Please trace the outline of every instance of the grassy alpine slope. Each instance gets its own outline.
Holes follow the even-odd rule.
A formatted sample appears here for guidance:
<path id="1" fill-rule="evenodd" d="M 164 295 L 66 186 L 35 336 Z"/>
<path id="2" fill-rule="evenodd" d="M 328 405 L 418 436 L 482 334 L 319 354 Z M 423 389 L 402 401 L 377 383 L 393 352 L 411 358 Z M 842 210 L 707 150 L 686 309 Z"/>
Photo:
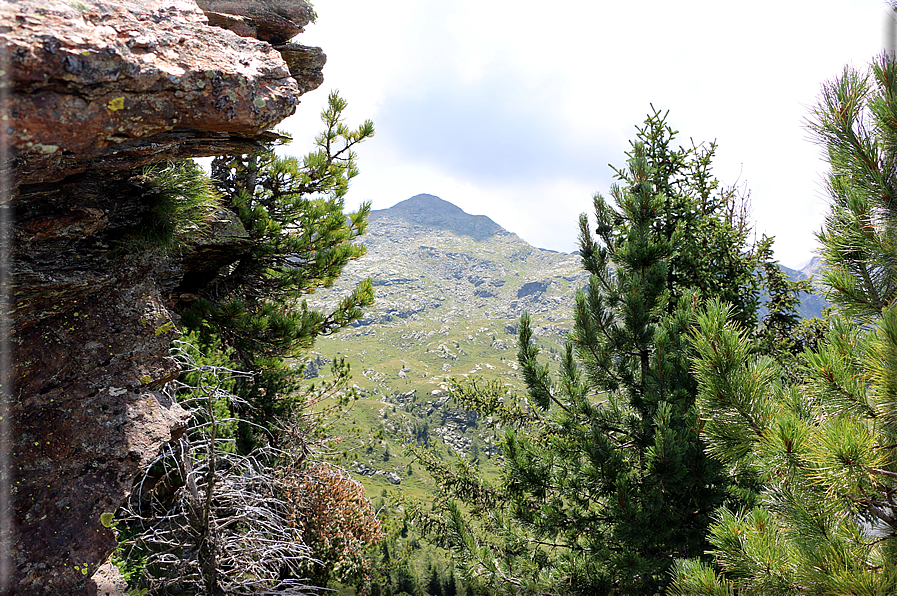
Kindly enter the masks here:
<path id="1" fill-rule="evenodd" d="M 317 341 L 306 370 L 307 375 L 328 375 L 328 363 L 340 355 L 350 362 L 360 399 L 335 430 L 350 435 L 343 444 L 343 464 L 366 484 L 370 498 L 399 488 L 408 496 L 424 498 L 434 489 L 425 474 L 416 474 L 402 447 L 408 442 L 431 444 L 446 457 L 462 453 L 477 458 L 487 470 L 496 431 L 487 421 L 477 420 L 474 414 L 457 410 L 449 400 L 446 382 L 449 378 L 479 375 L 487 379 L 500 378 L 511 386 L 518 386 L 516 343 L 518 319 L 523 312 L 531 312 L 540 341 L 548 352 L 556 351 L 569 327 L 574 293 L 588 281 L 577 256 L 535 248 L 483 216 L 468 215 L 450 203 L 429 195 L 418 195 L 391 208 L 370 213 L 368 233 L 361 239 L 368 247 L 368 255 L 347 267 L 331 292 L 318 292 L 309 303 L 319 307 L 369 275 L 374 280 L 375 304 L 355 326 Z"/>
<path id="2" fill-rule="evenodd" d="M 322 307 L 369 275 L 373 280 L 376 302 L 355 325 L 331 336 L 318 338 L 306 371 L 308 376 L 328 376 L 328 363 L 341 355 L 351 364 L 360 399 L 336 429 L 338 436 L 343 430 L 351 437 L 341 445 L 344 465 L 365 483 L 371 498 L 400 489 L 403 494 L 425 498 L 433 488 L 424 474 L 415 475 L 402 449 L 407 442 L 428 443 L 444 454 L 477 455 L 486 467 L 497 430 L 486 421 L 477 421 L 474 414 L 460 411 L 449 401 L 446 380 L 477 375 L 522 388 L 518 373 L 516 338 L 520 314 L 530 312 L 536 339 L 544 353 L 558 359 L 564 336 L 571 327 L 575 292 L 588 282 L 578 256 L 536 248 L 484 216 L 474 216 L 437 197 L 423 193 L 387 209 L 370 212 L 368 233 L 360 239 L 367 245 L 367 255 L 347 266 L 333 289 L 310 296 L 310 306 Z M 786 270 L 791 277 L 804 279 L 807 272 Z M 801 314 L 815 317 L 816 311 Z"/>

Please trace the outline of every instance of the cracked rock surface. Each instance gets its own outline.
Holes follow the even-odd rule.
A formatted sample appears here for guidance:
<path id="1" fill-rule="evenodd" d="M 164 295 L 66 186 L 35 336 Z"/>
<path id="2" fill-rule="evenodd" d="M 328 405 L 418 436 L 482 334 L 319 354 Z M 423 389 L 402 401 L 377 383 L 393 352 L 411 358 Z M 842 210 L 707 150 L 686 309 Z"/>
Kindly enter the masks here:
<path id="1" fill-rule="evenodd" d="M 305 62 L 289 65 L 270 43 L 210 25 L 207 15 L 191 0 L 112 1 L 108 0 L 7 0 L 0 3 L 0 38 L 7 71 L 2 84 L 10 87 L 7 123 L 15 169 L 14 182 L 22 184 L 52 181 L 89 169 L 127 169 L 173 157 L 208 155 L 226 152 L 233 144 L 244 145 L 294 112 L 301 94 L 322 83 L 323 53 L 317 48 L 307 48 Z"/>
<path id="2" fill-rule="evenodd" d="M 178 333 L 167 308 L 178 285 L 226 262 L 245 248 L 247 240 L 228 212 L 215 213 L 209 234 L 178 253 L 147 258 L 122 252 L 122 239 L 142 221 L 153 200 L 140 178 L 141 167 L 175 158 L 252 152 L 273 135 L 266 132 L 295 111 L 300 95 L 322 83 L 323 51 L 288 42 L 313 16 L 307 3 L 282 0 L 195 3 L 191 0 L 0 0 L 0 89 L 4 94 L 0 133 L 8 142 L 8 154 L 0 169 L 11 191 L 0 200 L 0 207 L 15 215 L 9 245 L 0 233 L 0 250 L 11 250 L 14 301 L 8 313 L 14 389 L 10 405 L 10 503 L 4 514 L 12 521 L 10 574 L 0 578 L 0 595 L 94 595 L 100 584 L 91 578 L 115 547 L 114 532 L 102 524 L 100 515 L 115 511 L 129 492 L 134 475 L 185 428 L 188 413 L 167 397 L 163 386 L 180 372 L 168 349 Z"/>

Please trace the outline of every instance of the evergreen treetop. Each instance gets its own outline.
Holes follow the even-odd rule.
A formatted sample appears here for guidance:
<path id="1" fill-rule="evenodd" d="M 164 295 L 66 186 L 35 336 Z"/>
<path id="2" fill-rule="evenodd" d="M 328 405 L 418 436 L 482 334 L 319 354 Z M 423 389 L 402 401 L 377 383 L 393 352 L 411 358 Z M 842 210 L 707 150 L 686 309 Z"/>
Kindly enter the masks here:
<path id="1" fill-rule="evenodd" d="M 236 215 L 248 241 L 225 267 L 186 280 L 182 289 L 200 296 L 181 313 L 183 326 L 196 332 L 203 350 L 219 343 L 230 351 L 234 368 L 253 373 L 252 377 L 240 379 L 234 391 L 246 404 L 232 407 L 232 413 L 240 417 L 238 448 L 246 454 L 265 436 L 273 440 L 272 426 L 289 414 L 303 381 L 301 371 L 285 360 L 301 358 L 318 336 L 330 334 L 360 318 L 362 308 L 374 302 L 371 279 L 364 280 L 329 310 L 309 308 L 305 296 L 332 285 L 347 263 L 364 255 L 365 247 L 356 241 L 365 231 L 370 206 L 365 202 L 354 214 L 345 212 L 345 198 L 351 179 L 357 175 L 355 146 L 374 135 L 373 125 L 369 120 L 352 130 L 343 122 L 346 102 L 333 91 L 322 114 L 325 131 L 315 139 L 316 149 L 302 158 L 277 156 L 274 144 L 255 154 L 218 157 L 212 163 L 212 174 L 227 209 Z"/>
<path id="2" fill-rule="evenodd" d="M 353 131 L 343 121 L 342 112 L 347 104 L 334 91 L 322 116 L 326 131 L 316 138 L 317 149 L 302 158 L 276 156 L 273 146 L 257 154 L 220 157 L 213 160 L 212 173 L 227 207 L 237 214 L 250 239 L 250 246 L 235 261 L 197 289 L 201 297 L 183 314 L 185 324 L 220 336 L 242 361 L 251 365 L 258 361 L 297 356 L 310 347 L 315 337 L 343 328 L 361 315 L 361 307 L 372 304 L 373 290 L 369 279 L 364 281 L 329 313 L 310 309 L 303 297 L 320 288 L 330 287 L 348 262 L 360 258 L 366 249 L 354 240 L 364 233 L 370 206 L 366 203 L 355 213 L 344 213 L 344 199 L 350 180 L 358 174 L 353 147 L 373 135 L 373 124 L 368 120 Z"/>
<path id="3" fill-rule="evenodd" d="M 825 85 L 810 126 L 826 152 L 831 167 L 827 184 L 832 203 L 823 229 L 818 235 L 827 270 L 821 278 L 838 310 L 816 350 L 805 350 L 800 359 L 804 372 L 791 384 L 773 358 L 751 355 L 746 330 L 731 320 L 729 309 L 715 301 L 699 317 L 693 341 L 697 354 L 694 363 L 699 382 L 699 403 L 710 454 L 732 470 L 745 470 L 756 479 L 759 496 L 753 507 L 719 509 L 710 530 L 713 564 L 692 560 L 678 560 L 670 594 L 897 594 L 897 399 L 897 312 L 893 303 L 897 286 L 897 247 L 894 243 L 894 178 L 897 161 L 897 62 L 888 54 L 875 59 L 867 76 L 848 67 L 840 77 Z"/>
<path id="4" fill-rule="evenodd" d="M 832 203 L 822 231 L 817 235 L 821 245 L 821 256 L 827 265 L 821 276 L 829 301 L 838 305 L 845 315 L 862 319 L 877 318 L 897 297 L 897 232 L 895 228 L 897 187 L 897 84 L 893 57 L 885 54 L 874 59 L 868 73 L 846 66 L 841 76 L 823 85 L 821 97 L 808 126 L 823 147 L 830 167 L 825 186 Z"/>
<path id="5" fill-rule="evenodd" d="M 587 217 L 580 219 L 580 255 L 591 276 L 588 288 L 577 295 L 572 340 L 566 347 L 556 381 L 547 366 L 541 363 L 528 316 L 521 318 L 518 359 L 527 389 L 527 399 L 516 403 L 502 399 L 505 389 L 489 384 L 459 385 L 454 394 L 458 401 L 499 419 L 506 427 L 502 446 L 503 474 L 499 487 L 480 480 L 472 466 L 447 469 L 418 448 L 418 461 L 434 474 L 444 490 L 440 516 L 417 512 L 424 526 L 457 550 L 465 576 L 477 578 L 496 593 L 561 594 L 657 593 L 666 586 L 674 557 L 705 556 L 707 527 L 713 510 L 727 499 L 736 499 L 718 463 L 707 458 L 700 437 L 702 422 L 694 405 L 697 387 L 688 359 L 687 331 L 696 308 L 709 296 L 721 295 L 734 304 L 740 320 L 755 327 L 761 283 L 756 274 L 759 259 L 769 254 L 748 247 L 744 208 L 735 190 L 722 188 L 710 172 L 715 145 L 672 148 L 676 133 L 656 110 L 639 129 L 625 168 L 616 170 L 619 183 L 611 188 L 613 203 L 595 195 L 595 234 Z"/>

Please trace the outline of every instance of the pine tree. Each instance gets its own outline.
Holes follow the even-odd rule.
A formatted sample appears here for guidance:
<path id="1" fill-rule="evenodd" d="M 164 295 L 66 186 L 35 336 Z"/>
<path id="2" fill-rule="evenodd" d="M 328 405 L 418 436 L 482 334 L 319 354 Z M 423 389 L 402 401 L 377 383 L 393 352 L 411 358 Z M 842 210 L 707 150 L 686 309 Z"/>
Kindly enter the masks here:
<path id="1" fill-rule="evenodd" d="M 424 589 L 429 596 L 443 596 L 443 590 L 442 583 L 440 580 L 437 567 L 430 562 L 428 572 L 428 577 L 426 585 Z"/>
<path id="2" fill-rule="evenodd" d="M 877 58 L 867 76 L 847 67 L 841 77 L 826 85 L 809 126 L 826 150 L 830 167 L 827 186 L 833 205 L 819 236 L 827 269 L 822 280 L 840 315 L 833 318 L 817 350 L 802 353 L 803 382 L 788 385 L 780 367 L 770 357 L 752 355 L 745 330 L 729 319 L 730 310 L 714 303 L 700 317 L 694 340 L 702 416 L 710 454 L 730 468 L 755 477 L 760 498 L 753 508 L 721 508 L 709 533 L 714 549 L 713 566 L 693 560 L 677 561 L 672 594 L 897 594 L 897 419 L 895 393 L 897 386 L 897 253 L 894 242 L 897 184 L 897 63 L 888 55 Z"/>
<path id="3" fill-rule="evenodd" d="M 454 569 L 451 567 L 449 567 L 448 575 L 445 579 L 443 586 L 443 596 L 457 596 L 457 591 L 456 580 L 454 574 Z"/>
<path id="4" fill-rule="evenodd" d="M 126 239 L 146 257 L 158 251 L 191 259 L 191 248 L 220 250 L 211 267 L 185 261 L 185 268 L 198 274 L 186 275 L 179 293 L 200 297 L 180 313 L 190 345 L 180 348 L 199 364 L 168 388 L 195 416 L 178 445 L 165 445 L 151 470 L 136 483 L 129 518 L 123 518 L 121 529 L 133 538 L 136 551 L 159 563 L 147 570 L 147 585 L 181 592 L 197 585 L 216 595 L 229 584 L 236 593 L 319 593 L 300 576 L 324 584 L 332 577 L 355 582 L 369 571 L 360 548 L 381 539 L 381 526 L 361 486 L 343 471 L 314 459 L 324 446 L 325 428 L 320 424 L 321 400 L 352 397 L 348 364 L 337 358 L 330 380 L 314 385 L 301 383 L 301 371 L 286 364 L 285 359 L 301 357 L 318 335 L 330 333 L 351 323 L 372 300 L 371 280 L 363 282 L 329 311 L 310 309 L 303 298 L 318 288 L 330 286 L 348 262 L 364 255 L 364 247 L 354 242 L 364 231 L 369 205 L 347 215 L 343 202 L 350 179 L 357 174 L 353 146 L 374 134 L 370 121 L 351 131 L 341 120 L 345 102 L 332 93 L 323 116 L 327 131 L 316 140 L 318 148 L 303 159 L 276 157 L 272 146 L 255 155 L 220 158 L 213 162 L 214 181 L 190 161 L 144 170 L 143 180 L 156 194 L 155 202 L 147 217 Z M 209 216 L 216 213 L 219 224 L 224 214 L 231 214 L 227 243 L 216 237 Z"/>
<path id="5" fill-rule="evenodd" d="M 419 596 L 421 593 L 419 582 L 416 575 L 412 569 L 409 562 L 405 562 L 397 567 L 392 577 L 393 583 L 393 591 L 396 596 Z"/>
<path id="6" fill-rule="evenodd" d="M 819 104 L 809 125 L 816 137 L 825 147 L 830 170 L 826 185 L 832 204 L 822 232 L 817 236 L 822 245 L 821 256 L 827 266 L 822 276 L 828 299 L 837 304 L 845 315 L 863 320 L 878 317 L 897 297 L 897 234 L 894 203 L 897 198 L 897 171 L 897 125 L 895 121 L 897 88 L 893 58 L 886 55 L 874 60 L 870 73 L 865 75 L 849 67 L 833 82 L 824 86 Z"/>
<path id="7" fill-rule="evenodd" d="M 755 326 L 761 284 L 755 273 L 760 255 L 747 247 L 748 232 L 735 190 L 721 188 L 710 172 L 715 145 L 671 148 L 676 133 L 666 124 L 666 115 L 654 112 L 639 130 L 625 169 L 616 170 L 621 184 L 611 188 L 613 204 L 595 195 L 596 236 L 584 215 L 580 222 L 580 256 L 591 277 L 588 288 L 576 297 L 574 334 L 563 355 L 558 382 L 553 382 L 548 367 L 540 363 L 529 317 L 521 318 L 518 358 L 528 390 L 527 401 L 520 405 L 503 401 L 504 388 L 493 384 L 458 388 L 456 399 L 500 420 L 506 427 L 503 443 L 503 476 L 501 486 L 491 486 L 462 467 L 449 471 L 417 449 L 420 462 L 436 475 L 446 494 L 444 519 L 419 515 L 423 524 L 460 552 L 465 574 L 478 576 L 496 593 L 568 594 L 657 593 L 666 586 L 673 557 L 704 556 L 710 515 L 726 498 L 734 499 L 720 465 L 706 457 L 700 437 L 702 422 L 694 405 L 697 386 L 688 361 L 687 331 L 695 309 L 708 296 L 720 295 L 734 304 L 738 319 Z M 467 516 L 451 497 L 461 498 L 467 506 Z"/>
<path id="8" fill-rule="evenodd" d="M 344 124 L 342 113 L 347 103 L 333 92 L 322 115 L 326 131 L 316 139 L 317 149 L 302 158 L 276 156 L 273 145 L 258 154 L 220 157 L 212 162 L 212 173 L 227 208 L 235 213 L 248 238 L 246 247 L 226 267 L 190 278 L 180 290 L 200 296 L 181 314 L 185 328 L 196 330 L 207 345 L 219 340 L 233 352 L 234 366 L 255 376 L 240 381 L 234 390 L 251 408 L 234 411 L 246 420 L 240 426 L 240 450 L 247 453 L 257 442 L 257 429 L 266 429 L 292 408 L 290 398 L 302 382 L 300 371 L 284 364 L 286 358 L 300 358 L 311 346 L 316 337 L 336 332 L 361 316 L 361 308 L 373 303 L 372 281 L 364 280 L 328 312 L 309 308 L 304 297 L 318 289 L 330 287 L 348 262 L 360 258 L 366 249 L 354 241 L 365 232 L 369 204 L 365 204 L 355 213 L 345 213 L 344 199 L 350 181 L 358 172 L 353 147 L 373 135 L 373 125 L 369 120 L 353 131 Z"/>
<path id="9" fill-rule="evenodd" d="M 820 318 L 802 320 L 798 311 L 801 293 L 809 293 L 813 290 L 810 280 L 792 281 L 773 258 L 771 239 L 764 238 L 757 245 L 758 260 L 760 265 L 759 270 L 768 299 L 764 305 L 767 312 L 760 325 L 753 332 L 754 349 L 756 353 L 770 355 L 781 364 L 790 378 L 796 380 L 801 374 L 797 356 L 809 347 L 813 347 L 821 336 L 824 323 Z"/>
<path id="10" fill-rule="evenodd" d="M 333 92 L 322 117 L 327 130 L 315 140 L 319 148 L 300 159 L 293 157 L 277 157 L 272 147 L 257 154 L 215 158 L 211 172 L 227 204 L 238 216 L 249 237 L 250 245 L 232 264 L 209 279 L 196 280 L 201 297 L 184 315 L 190 324 L 212 326 L 245 361 L 290 356 L 310 346 L 315 337 L 335 331 L 360 316 L 359 307 L 371 303 L 370 281 L 364 282 L 329 314 L 309 309 L 303 299 L 317 289 L 330 287 L 348 262 L 364 255 L 364 247 L 353 241 L 365 231 L 369 204 L 364 204 L 356 213 L 344 213 L 344 199 L 350 180 L 358 174 L 353 147 L 373 135 L 373 125 L 369 120 L 353 131 L 341 121 L 346 102 Z"/>

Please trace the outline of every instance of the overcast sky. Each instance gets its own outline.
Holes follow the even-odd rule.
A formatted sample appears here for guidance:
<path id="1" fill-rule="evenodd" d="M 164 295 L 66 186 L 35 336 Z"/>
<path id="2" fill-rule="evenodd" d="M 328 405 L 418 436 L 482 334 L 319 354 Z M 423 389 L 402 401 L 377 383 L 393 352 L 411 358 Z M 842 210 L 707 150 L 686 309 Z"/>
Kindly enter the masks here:
<path id="1" fill-rule="evenodd" d="M 590 211 L 593 192 L 607 194 L 613 179 L 609 164 L 623 166 L 628 143 L 652 106 L 666 112 L 682 143 L 717 140 L 716 174 L 724 184 L 744 183 L 749 188 L 756 230 L 776 237 L 775 252 L 785 266 L 800 267 L 814 255 L 816 231 L 828 206 L 820 184 L 826 167 L 803 125 L 824 81 L 838 75 L 847 63 L 863 69 L 882 46 L 884 0 L 718 2 L 685 0 L 626 2 L 454 0 L 445 3 L 428 0 L 316 0 L 318 19 L 296 41 L 322 47 L 328 56 L 323 87 L 304 96 L 296 114 L 281 125 L 295 136 L 286 152 L 304 154 L 320 127 L 318 116 L 330 89 L 337 89 L 349 103 L 347 122 L 354 125 L 370 117 L 377 133 L 358 150 L 360 171 L 348 195 L 349 208 L 369 199 L 378 210 L 420 193 L 434 194 L 473 214 L 484 214 L 535 246 L 568 252 L 576 249 L 577 215 Z"/>

